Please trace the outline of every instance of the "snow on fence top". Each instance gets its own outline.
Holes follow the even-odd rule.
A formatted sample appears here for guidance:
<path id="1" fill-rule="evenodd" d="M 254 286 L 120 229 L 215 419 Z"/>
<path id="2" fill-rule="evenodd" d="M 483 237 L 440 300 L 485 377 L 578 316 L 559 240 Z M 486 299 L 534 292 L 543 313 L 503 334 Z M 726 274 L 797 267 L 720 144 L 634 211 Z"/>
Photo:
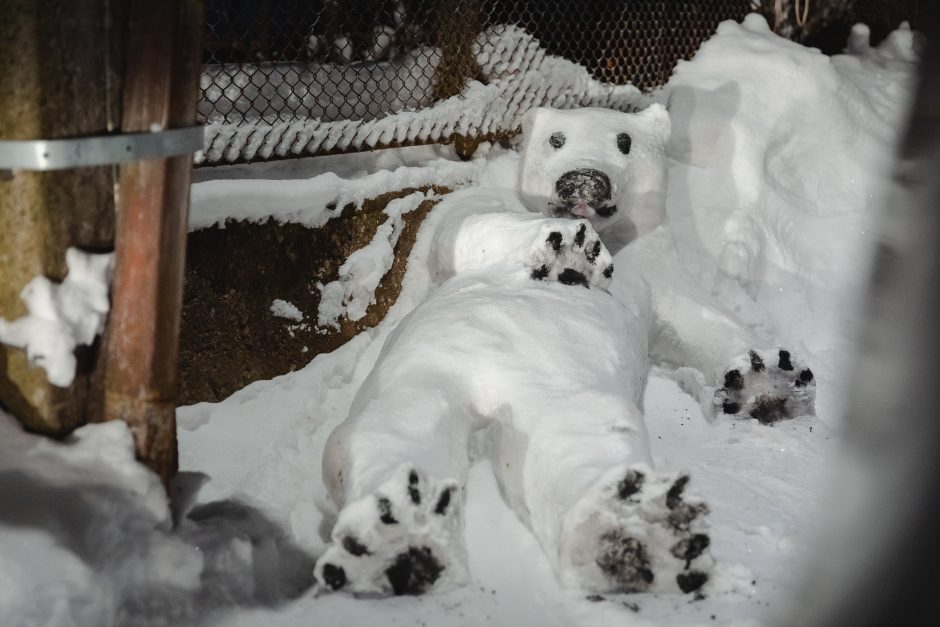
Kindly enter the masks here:
<path id="1" fill-rule="evenodd" d="M 258 66 L 207 67 L 201 80 L 206 97 L 218 100 L 222 92 L 228 94 L 225 112 L 240 111 L 243 119 L 235 122 L 221 121 L 225 116 L 218 112 L 207 120 L 206 149 L 195 157 L 198 164 L 226 163 L 368 149 L 385 146 L 427 143 L 446 140 L 453 135 L 496 136 L 516 132 L 526 111 L 539 106 L 561 107 L 600 106 L 630 111 L 642 108 L 646 100 L 636 87 L 612 85 L 595 80 L 583 66 L 547 53 L 532 36 L 516 26 L 495 26 L 476 37 L 473 53 L 487 84 L 472 80 L 460 94 L 431 104 L 426 82 L 434 80 L 435 55 L 420 50 L 393 61 L 380 62 L 368 68 L 348 65 L 325 65 L 312 69 L 294 68 L 289 72 L 269 74 L 260 88 L 253 78 L 260 72 Z M 360 93 L 400 93 L 400 111 L 379 117 L 379 102 L 357 101 L 354 115 L 359 119 L 337 119 L 346 95 L 323 90 L 304 97 L 303 105 L 311 113 L 283 121 L 278 114 L 262 115 L 255 103 L 266 103 L 268 98 L 290 99 L 293 92 L 289 81 L 356 85 Z"/>
<path id="2" fill-rule="evenodd" d="M 580 0 L 306 0 L 207 0 L 207 27 L 199 118 L 206 126 L 205 149 L 196 155 L 196 164 L 208 165 L 276 159 L 454 140 L 464 155 L 480 141 L 501 139 L 517 131 L 524 112 L 541 104 L 564 108 L 589 105 L 631 110 L 643 102 L 641 92 L 664 85 L 680 59 L 689 59 L 723 20 L 741 20 L 750 11 L 761 11 L 777 33 L 831 53 L 842 51 L 850 25 L 860 21 L 873 25 L 873 42 L 879 41 L 904 18 L 916 21 L 926 0 L 882 3 L 870 1 L 816 3 L 798 16 L 791 0 L 599 0 L 587 3 Z"/>

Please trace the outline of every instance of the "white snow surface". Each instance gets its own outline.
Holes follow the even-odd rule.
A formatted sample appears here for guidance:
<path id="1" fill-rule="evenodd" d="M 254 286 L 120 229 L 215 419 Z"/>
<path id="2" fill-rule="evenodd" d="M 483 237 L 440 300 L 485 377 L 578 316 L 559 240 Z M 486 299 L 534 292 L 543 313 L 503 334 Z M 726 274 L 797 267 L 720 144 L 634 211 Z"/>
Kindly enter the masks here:
<path id="1" fill-rule="evenodd" d="M 404 224 L 403 215 L 416 208 L 430 196 L 422 192 L 414 192 L 408 196 L 390 201 L 383 212 L 389 217 L 378 229 L 371 242 L 364 247 L 352 253 L 340 267 L 338 279 L 320 287 L 321 296 L 317 314 L 318 326 L 338 328 L 339 317 L 345 317 L 355 322 L 365 316 L 368 306 L 376 302 L 375 291 L 384 276 L 391 268 L 394 261 L 394 249 Z"/>
<path id="2" fill-rule="evenodd" d="M 273 315 L 300 323 L 303 319 L 303 314 L 294 304 L 282 299 L 273 299 L 270 309 Z"/>
<path id="3" fill-rule="evenodd" d="M 80 345 L 91 345 L 97 335 L 102 332 L 110 306 L 109 293 L 114 255 L 86 253 L 73 247 L 66 251 L 67 277 L 60 283 L 55 283 L 44 276 L 36 276 L 22 290 L 20 296 L 27 308 L 28 315 L 9 321 L 0 316 L 0 342 L 26 351 L 29 363 L 44 369 L 50 382 L 59 387 L 69 387 L 74 379 L 76 364 L 74 349 Z"/>
<path id="4" fill-rule="evenodd" d="M 271 179 L 234 180 L 230 179 L 208 180 L 196 183 L 192 186 L 189 231 L 216 226 L 224 227 L 226 219 L 262 222 L 270 218 L 278 221 L 299 223 L 312 228 L 321 226 L 340 213 L 344 206 L 350 203 L 360 206 L 364 200 L 391 191 L 435 185 L 458 187 L 476 178 L 480 168 L 480 163 L 466 163 L 434 158 L 420 166 L 402 165 L 394 169 L 379 169 L 364 175 L 358 172 L 346 179 L 333 172 L 326 172 L 310 178 L 285 180 Z"/>
<path id="5" fill-rule="evenodd" d="M 26 433 L 0 415 L 0 619 L 10 625 L 216 624 L 233 625 L 385 624 L 492 625 L 766 625 L 793 589 L 794 565 L 812 532 L 816 486 L 824 472 L 838 425 L 840 377 L 850 355 L 853 308 L 834 308 L 832 292 L 847 293 L 865 281 L 865 238 L 858 227 L 877 204 L 877 181 L 883 179 L 903 111 L 913 66 L 903 32 L 875 51 L 854 40 L 853 53 L 829 59 L 771 35 L 752 17 L 744 26 L 726 23 L 698 57 L 683 66 L 664 95 L 672 93 L 675 160 L 670 166 L 668 213 L 686 268 L 718 297 L 741 298 L 742 285 L 755 308 L 754 328 L 774 326 L 779 343 L 799 347 L 818 379 L 817 417 L 806 417 L 765 427 L 748 420 L 706 419 L 697 403 L 679 389 L 670 370 L 653 369 L 642 402 L 656 466 L 691 471 L 695 488 L 710 504 L 711 551 L 717 566 L 701 600 L 670 594 L 607 595 L 598 600 L 561 588 L 540 546 L 503 500 L 489 464 L 478 461 L 469 468 L 465 507 L 469 584 L 425 597 L 374 599 L 305 594 L 314 558 L 324 550 L 334 515 L 321 476 L 321 458 L 327 435 L 347 416 L 352 400 L 400 320 L 439 289 L 430 271 L 433 235 L 442 213 L 434 210 L 426 220 L 413 249 L 399 299 L 381 324 L 296 372 L 250 385 L 222 402 L 180 408 L 178 417 L 182 474 L 178 483 L 177 530 L 169 531 L 173 515 L 160 496 L 158 479 L 132 462 L 130 434 L 121 424 L 90 425 L 59 444 Z M 218 181 L 218 197 L 254 194 L 228 216 L 222 200 L 205 224 L 222 223 L 226 217 L 320 221 L 329 193 L 307 204 L 301 181 Z M 495 194 L 513 195 L 519 156 L 511 151 L 492 151 L 472 163 L 481 201 Z M 729 267 L 722 243 L 725 224 L 753 223 L 759 253 Z M 834 245 L 856 262 L 820 264 Z M 368 174 L 342 183 L 354 195 L 371 184 Z M 754 101 L 748 106 L 729 105 L 721 89 Z M 805 236 L 806 220 L 829 235 L 828 239 Z M 615 282 L 630 270 L 618 255 Z M 713 215 L 717 235 L 698 217 Z M 279 195 L 279 185 L 298 184 L 290 194 Z M 787 230 L 773 227 L 799 214 Z M 295 176 L 306 166 L 290 164 Z"/>

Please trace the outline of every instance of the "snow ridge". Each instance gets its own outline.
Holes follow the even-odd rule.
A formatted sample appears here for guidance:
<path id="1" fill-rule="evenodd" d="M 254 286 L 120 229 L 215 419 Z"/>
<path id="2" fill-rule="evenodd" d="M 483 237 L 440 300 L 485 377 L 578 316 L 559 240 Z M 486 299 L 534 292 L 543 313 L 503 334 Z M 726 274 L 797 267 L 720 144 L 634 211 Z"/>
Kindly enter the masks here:
<path id="1" fill-rule="evenodd" d="M 393 200 L 387 205 L 384 211 L 388 218 L 378 229 L 370 243 L 351 254 L 339 269 L 339 278 L 335 281 L 320 286 L 321 298 L 318 310 L 318 326 L 338 329 L 340 316 L 356 322 L 364 317 L 368 307 L 376 302 L 375 292 L 381 280 L 391 268 L 394 261 L 394 249 L 404 225 L 403 215 L 415 209 L 433 194 L 416 192 L 405 197 Z"/>

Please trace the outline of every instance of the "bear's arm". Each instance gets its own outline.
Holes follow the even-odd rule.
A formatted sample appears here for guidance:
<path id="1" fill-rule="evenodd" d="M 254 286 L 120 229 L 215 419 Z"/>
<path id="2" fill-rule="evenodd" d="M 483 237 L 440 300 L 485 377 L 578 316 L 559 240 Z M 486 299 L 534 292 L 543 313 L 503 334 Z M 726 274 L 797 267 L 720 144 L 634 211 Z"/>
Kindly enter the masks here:
<path id="1" fill-rule="evenodd" d="M 433 247 L 434 270 L 439 279 L 445 279 L 457 274 L 499 264 L 526 263 L 533 238 L 539 230 L 544 217 L 536 214 L 507 211 L 502 205 L 489 208 L 474 207 L 464 208 L 455 208 L 444 217 L 436 232 Z"/>
<path id="2" fill-rule="evenodd" d="M 648 283 L 652 298 L 653 319 L 650 329 L 650 354 L 652 361 L 673 366 L 695 368 L 703 374 L 707 385 L 714 385 L 723 371 L 738 357 L 761 343 L 752 331 L 733 313 L 721 306 L 714 296 L 694 281 L 682 267 L 669 228 L 661 227 L 655 231 L 642 236 L 628 246 L 616 258 L 617 272 L 636 272 Z"/>

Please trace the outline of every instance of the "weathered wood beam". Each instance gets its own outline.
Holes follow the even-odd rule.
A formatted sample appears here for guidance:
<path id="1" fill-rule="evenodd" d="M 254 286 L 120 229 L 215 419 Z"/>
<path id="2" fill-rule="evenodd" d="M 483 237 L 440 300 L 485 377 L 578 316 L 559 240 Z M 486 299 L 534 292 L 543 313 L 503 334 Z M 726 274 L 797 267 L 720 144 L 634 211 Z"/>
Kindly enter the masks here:
<path id="1" fill-rule="evenodd" d="M 107 350 L 107 368 L 105 380 L 105 419 L 126 421 L 133 432 L 138 456 L 167 482 L 178 469 L 175 412 L 178 350 L 192 156 L 132 162 L 121 167 L 116 240 L 116 266 Z M 200 42 L 203 25 L 202 0 L 131 0 L 130 5 L 122 129 L 125 133 L 190 126 L 195 123 L 201 58 Z"/>

